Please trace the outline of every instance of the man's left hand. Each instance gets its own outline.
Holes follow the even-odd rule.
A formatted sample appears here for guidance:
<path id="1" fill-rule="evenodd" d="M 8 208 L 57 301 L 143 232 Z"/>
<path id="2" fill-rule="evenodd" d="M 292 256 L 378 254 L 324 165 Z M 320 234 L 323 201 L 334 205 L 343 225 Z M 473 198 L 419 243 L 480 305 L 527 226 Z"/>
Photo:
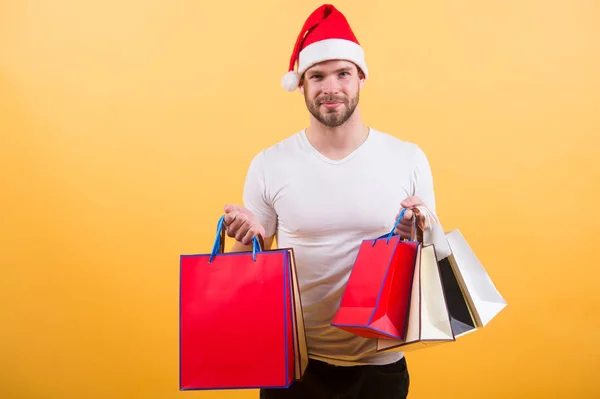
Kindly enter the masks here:
<path id="1" fill-rule="evenodd" d="M 412 224 L 413 215 L 414 215 L 413 209 L 418 208 L 426 208 L 426 206 L 422 200 L 416 196 L 410 196 L 401 202 L 401 207 L 406 209 L 402 219 L 395 230 L 394 229 L 394 234 L 398 234 L 403 238 L 411 238 Z M 417 223 L 420 228 L 424 230 L 426 226 L 426 221 L 425 216 L 422 211 L 418 213 Z M 395 221 L 397 220 L 400 215 L 400 210 L 396 216 Z"/>

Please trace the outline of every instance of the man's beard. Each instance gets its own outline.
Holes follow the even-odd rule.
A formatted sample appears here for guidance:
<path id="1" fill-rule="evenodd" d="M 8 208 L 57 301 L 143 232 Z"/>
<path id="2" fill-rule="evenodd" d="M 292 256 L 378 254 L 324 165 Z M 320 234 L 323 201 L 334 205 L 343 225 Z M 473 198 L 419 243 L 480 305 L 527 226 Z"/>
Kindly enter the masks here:
<path id="1" fill-rule="evenodd" d="M 349 100 L 343 97 L 337 97 L 332 95 L 319 97 L 314 102 L 310 102 L 305 96 L 305 102 L 310 113 L 321 123 L 330 128 L 337 127 L 345 123 L 353 114 L 359 101 L 359 92 L 357 92 L 356 96 Z M 320 105 L 325 102 L 341 102 L 345 107 L 345 111 L 341 112 L 336 109 L 329 111 L 325 110 L 324 113 L 319 113 Z"/>

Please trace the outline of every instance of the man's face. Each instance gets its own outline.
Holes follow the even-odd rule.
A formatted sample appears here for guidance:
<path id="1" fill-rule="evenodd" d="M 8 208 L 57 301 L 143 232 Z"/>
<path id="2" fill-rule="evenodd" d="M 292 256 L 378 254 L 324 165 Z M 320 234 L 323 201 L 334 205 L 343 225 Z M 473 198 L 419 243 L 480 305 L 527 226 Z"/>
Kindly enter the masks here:
<path id="1" fill-rule="evenodd" d="M 308 110 L 318 121 L 329 127 L 336 127 L 341 125 L 351 117 L 359 101 L 359 92 L 363 76 L 354 63 L 340 60 L 322 62 L 310 68 L 304 73 L 302 88 Z"/>

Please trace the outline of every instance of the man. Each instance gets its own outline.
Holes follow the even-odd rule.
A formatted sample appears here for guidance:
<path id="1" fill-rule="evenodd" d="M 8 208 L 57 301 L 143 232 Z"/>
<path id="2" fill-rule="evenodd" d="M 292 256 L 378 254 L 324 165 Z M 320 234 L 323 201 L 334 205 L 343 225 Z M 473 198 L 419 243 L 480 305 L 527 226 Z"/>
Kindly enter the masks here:
<path id="1" fill-rule="evenodd" d="M 228 236 L 236 238 L 233 251 L 250 251 L 253 237 L 258 235 L 264 239 L 265 250 L 271 248 L 276 236 L 279 247 L 294 247 L 303 305 L 310 360 L 304 379 L 287 389 L 262 389 L 260 398 L 366 398 L 371 399 L 406 398 L 409 387 L 409 375 L 403 353 L 376 353 L 376 340 L 356 336 L 330 325 L 339 303 L 361 241 L 388 233 L 403 207 L 409 209 L 395 232 L 409 238 L 413 207 L 419 206 L 435 216 L 435 202 L 431 172 L 426 156 L 418 146 L 395 138 L 365 125 L 360 116 L 359 94 L 368 75 L 364 54 L 344 16 L 331 5 L 322 5 L 310 15 L 298 37 L 290 62 L 290 70 L 281 82 L 288 91 L 299 89 L 304 96 L 310 119 L 309 127 L 260 152 L 252 161 L 247 174 L 243 195 L 244 206 L 225 205 L 225 223 Z M 421 222 L 426 229 L 425 239 L 442 249 L 437 256 L 444 257 L 443 231 L 438 224 Z"/>

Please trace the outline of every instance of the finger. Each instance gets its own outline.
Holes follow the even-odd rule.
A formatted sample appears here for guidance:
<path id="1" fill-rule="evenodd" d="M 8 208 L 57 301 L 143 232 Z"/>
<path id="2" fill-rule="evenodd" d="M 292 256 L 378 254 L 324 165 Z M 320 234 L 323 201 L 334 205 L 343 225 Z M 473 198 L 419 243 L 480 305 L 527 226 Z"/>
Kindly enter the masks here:
<path id="1" fill-rule="evenodd" d="M 239 214 L 239 212 L 237 211 L 233 211 L 231 212 L 226 214 L 224 218 L 224 224 L 227 226 L 229 226 L 236 218 Z"/>
<path id="2" fill-rule="evenodd" d="M 246 222 L 245 222 L 236 230 L 235 237 L 236 241 L 243 242 L 244 237 L 247 235 L 251 227 L 250 223 Z"/>
<path id="3" fill-rule="evenodd" d="M 405 209 L 404 212 L 403 216 L 403 220 L 409 219 L 411 219 L 413 211 L 410 209 Z M 402 212 L 403 211 L 401 211 L 397 213 L 394 220 L 396 220 L 397 221 L 400 216 Z M 401 223 L 402 221 L 402 220 L 400 221 Z"/>
<path id="4" fill-rule="evenodd" d="M 410 208 L 421 205 L 423 204 L 420 198 L 416 196 L 410 196 L 405 199 L 405 200 L 401 202 L 401 206 L 405 208 Z"/>
<path id="5" fill-rule="evenodd" d="M 258 234 L 258 230 L 256 226 L 251 226 L 241 240 L 241 242 L 245 245 L 249 245 L 252 241 L 254 237 Z"/>
<path id="6" fill-rule="evenodd" d="M 398 235 L 403 238 L 410 238 L 411 236 L 411 232 L 410 228 L 404 227 L 405 226 L 396 228 L 394 233 Z"/>
<path id="7" fill-rule="evenodd" d="M 224 210 L 227 214 L 228 213 L 235 211 L 240 211 L 239 206 L 232 204 L 227 204 L 224 206 Z"/>
<path id="8" fill-rule="evenodd" d="M 407 219 L 405 216 L 403 219 L 402 218 L 398 224 L 397 223 L 397 228 L 403 229 L 404 228 L 411 228 L 413 223 L 413 220 L 411 219 Z"/>
<path id="9" fill-rule="evenodd" d="M 229 237 L 237 237 L 238 231 L 240 230 L 247 220 L 247 216 L 246 216 L 242 214 L 237 214 L 237 215 L 233 221 L 228 227 L 227 225 L 227 232 Z"/>
<path id="10" fill-rule="evenodd" d="M 401 205 L 408 208 L 409 207 L 413 207 L 417 205 L 421 202 L 419 198 L 415 196 L 408 196 L 401 204 Z"/>
<path id="11" fill-rule="evenodd" d="M 398 224 L 395 230 L 396 234 L 400 235 L 404 238 L 410 238 L 413 227 L 413 219 L 412 221 L 413 213 L 411 210 L 406 210 L 402 219 Z"/>

